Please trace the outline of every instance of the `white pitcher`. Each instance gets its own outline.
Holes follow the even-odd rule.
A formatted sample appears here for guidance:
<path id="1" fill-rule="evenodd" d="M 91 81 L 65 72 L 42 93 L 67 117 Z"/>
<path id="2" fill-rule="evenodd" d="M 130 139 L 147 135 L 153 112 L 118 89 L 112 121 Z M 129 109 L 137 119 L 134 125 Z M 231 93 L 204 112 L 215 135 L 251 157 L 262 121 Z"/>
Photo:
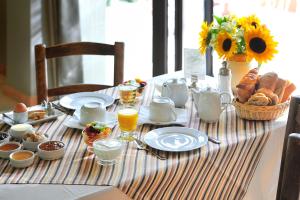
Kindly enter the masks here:
<path id="1" fill-rule="evenodd" d="M 226 95 L 225 99 L 230 99 L 230 94 L 228 93 L 219 93 L 219 92 L 208 87 L 208 88 L 204 90 L 199 91 L 201 90 L 192 89 L 192 93 L 195 105 L 196 108 L 200 119 L 207 122 L 215 122 L 219 120 L 220 115 L 222 112 L 230 102 L 226 103 L 223 107 L 221 103 L 221 97 Z"/>
<path id="2" fill-rule="evenodd" d="M 165 82 L 164 83 L 162 89 L 161 96 L 170 98 L 175 103 L 175 107 L 184 107 L 188 99 L 188 90 L 185 79 L 183 78 L 179 79 L 170 79 Z"/>

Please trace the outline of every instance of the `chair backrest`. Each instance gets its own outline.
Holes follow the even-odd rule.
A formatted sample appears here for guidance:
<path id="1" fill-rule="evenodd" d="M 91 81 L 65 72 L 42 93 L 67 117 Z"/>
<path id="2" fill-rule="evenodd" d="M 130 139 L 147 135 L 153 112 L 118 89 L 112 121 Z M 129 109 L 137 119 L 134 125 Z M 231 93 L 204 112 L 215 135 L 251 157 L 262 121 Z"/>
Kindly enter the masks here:
<path id="1" fill-rule="evenodd" d="M 63 95 L 72 93 L 88 91 L 95 91 L 110 87 L 112 87 L 107 85 L 90 84 L 86 84 L 72 85 L 49 89 L 47 81 L 47 59 L 55 58 L 74 55 L 110 55 L 114 56 L 114 86 L 115 86 L 123 82 L 124 66 L 124 43 L 120 42 L 115 42 L 115 45 L 97 43 L 85 42 L 78 42 L 72 43 L 61 44 L 53 46 L 47 47 L 43 44 L 36 45 L 35 48 L 36 77 L 37 87 L 37 93 L 38 103 L 40 103 L 44 100 L 48 100 L 48 97 L 55 96 Z"/>
<path id="2" fill-rule="evenodd" d="M 279 200 L 287 199 L 291 200 L 295 200 L 299 198 L 300 186 L 300 134 L 295 134 L 300 132 L 300 96 L 293 96 L 291 99 L 288 118 L 284 140 L 281 162 L 279 178 L 276 199 Z"/>

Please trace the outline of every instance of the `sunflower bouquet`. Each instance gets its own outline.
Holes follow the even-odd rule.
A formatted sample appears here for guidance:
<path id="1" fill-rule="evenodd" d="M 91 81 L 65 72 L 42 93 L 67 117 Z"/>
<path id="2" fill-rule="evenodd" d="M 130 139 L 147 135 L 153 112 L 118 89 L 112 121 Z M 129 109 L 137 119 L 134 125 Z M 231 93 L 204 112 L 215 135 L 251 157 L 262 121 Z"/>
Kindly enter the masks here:
<path id="1" fill-rule="evenodd" d="M 199 35 L 200 51 L 203 55 L 205 53 L 207 48 L 211 47 L 218 53 L 219 57 L 227 60 L 231 60 L 237 55 L 241 55 L 245 56 L 247 61 L 254 59 L 260 64 L 264 63 L 272 59 L 277 52 L 276 48 L 277 44 L 266 25 L 261 23 L 259 19 L 254 15 L 250 15 L 250 16 L 238 18 L 234 16 L 228 16 L 220 17 L 214 16 L 215 22 L 208 24 L 205 22 L 202 23 L 202 28 Z"/>

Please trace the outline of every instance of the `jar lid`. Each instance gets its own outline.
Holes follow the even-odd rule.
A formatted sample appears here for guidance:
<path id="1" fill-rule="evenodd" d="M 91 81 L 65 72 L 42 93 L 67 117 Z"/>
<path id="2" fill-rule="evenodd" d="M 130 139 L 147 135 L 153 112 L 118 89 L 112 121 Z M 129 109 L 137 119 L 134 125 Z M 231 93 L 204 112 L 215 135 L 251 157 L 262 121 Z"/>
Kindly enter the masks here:
<path id="1" fill-rule="evenodd" d="M 227 63 L 228 62 L 224 61 L 222 62 L 222 66 L 219 71 L 219 75 L 226 76 L 228 76 L 230 72 L 230 69 L 228 68 Z"/>

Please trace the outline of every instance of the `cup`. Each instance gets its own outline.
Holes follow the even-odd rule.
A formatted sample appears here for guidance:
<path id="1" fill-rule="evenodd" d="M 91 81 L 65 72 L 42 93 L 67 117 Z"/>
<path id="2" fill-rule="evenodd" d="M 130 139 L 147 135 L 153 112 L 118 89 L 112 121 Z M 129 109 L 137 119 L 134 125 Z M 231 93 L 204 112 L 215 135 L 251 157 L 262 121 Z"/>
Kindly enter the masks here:
<path id="1" fill-rule="evenodd" d="M 137 86 L 129 85 L 120 84 L 118 87 L 119 91 L 120 99 L 120 103 L 123 104 L 128 104 L 130 105 L 135 103 L 136 95 L 137 95 L 137 91 L 138 87 Z"/>
<path id="2" fill-rule="evenodd" d="M 135 140 L 134 139 L 133 137 L 136 129 L 137 128 L 138 116 L 138 112 L 136 109 L 129 107 L 125 108 L 124 108 L 118 111 L 118 121 L 121 132 L 120 138 L 124 140 L 131 141 Z"/>
<path id="3" fill-rule="evenodd" d="M 22 112 L 15 112 L 14 110 L 13 115 L 14 122 L 15 121 L 18 123 L 25 123 L 28 119 L 28 111 Z"/>
<path id="4" fill-rule="evenodd" d="M 95 103 L 88 103 L 83 105 L 80 110 L 80 123 L 85 126 L 85 125 L 94 121 L 98 121 L 101 122 L 105 121 L 106 115 L 106 110 L 103 104 L 101 103 L 97 103 L 93 102 Z"/>
<path id="5" fill-rule="evenodd" d="M 154 97 L 151 102 L 149 108 L 149 118 L 151 121 L 160 122 L 167 122 L 174 121 L 178 118 L 177 117 L 175 110 L 175 105 L 173 101 L 170 98 L 166 97 Z"/>

